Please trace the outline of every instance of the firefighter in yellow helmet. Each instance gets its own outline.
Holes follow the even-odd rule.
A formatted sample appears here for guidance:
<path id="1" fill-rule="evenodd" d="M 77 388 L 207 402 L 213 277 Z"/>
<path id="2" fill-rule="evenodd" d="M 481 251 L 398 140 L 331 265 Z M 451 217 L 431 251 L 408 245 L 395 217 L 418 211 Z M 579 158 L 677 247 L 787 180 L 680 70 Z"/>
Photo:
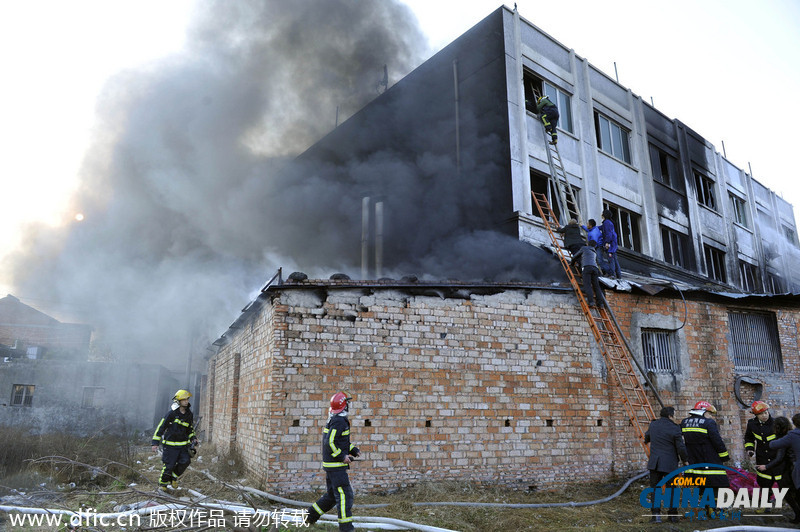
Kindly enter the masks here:
<path id="1" fill-rule="evenodd" d="M 747 423 L 744 439 L 745 450 L 750 458 L 755 459 L 757 480 L 759 486 L 763 488 L 771 488 L 774 482 L 780 480 L 780 473 L 775 473 L 759 467 L 767 464 L 775 458 L 777 451 L 770 449 L 769 443 L 776 438 L 774 420 L 769 411 L 769 406 L 765 401 L 755 400 L 751 406 L 751 412 L 755 415 Z"/>
<path id="2" fill-rule="evenodd" d="M 181 389 L 177 391 L 173 399 L 173 407 L 162 419 L 156 429 L 152 439 L 152 451 L 157 453 L 159 444 L 162 446 L 162 458 L 163 466 L 158 486 L 164 491 L 177 488 L 178 479 L 185 472 L 191 461 L 191 452 L 198 443 L 194 430 L 193 417 L 189 401 L 192 394 L 186 390 Z"/>

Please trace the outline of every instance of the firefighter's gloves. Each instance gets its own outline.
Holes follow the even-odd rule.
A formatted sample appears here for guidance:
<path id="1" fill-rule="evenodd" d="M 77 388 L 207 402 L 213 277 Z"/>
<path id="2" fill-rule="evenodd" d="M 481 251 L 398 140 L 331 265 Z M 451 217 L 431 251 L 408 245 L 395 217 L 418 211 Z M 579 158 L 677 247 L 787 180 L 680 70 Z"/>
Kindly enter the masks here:
<path id="1" fill-rule="evenodd" d="M 193 439 L 192 439 L 189 447 L 189 451 L 192 456 L 196 456 L 197 452 L 197 451 L 196 447 L 199 445 L 199 441 L 195 438 Z"/>

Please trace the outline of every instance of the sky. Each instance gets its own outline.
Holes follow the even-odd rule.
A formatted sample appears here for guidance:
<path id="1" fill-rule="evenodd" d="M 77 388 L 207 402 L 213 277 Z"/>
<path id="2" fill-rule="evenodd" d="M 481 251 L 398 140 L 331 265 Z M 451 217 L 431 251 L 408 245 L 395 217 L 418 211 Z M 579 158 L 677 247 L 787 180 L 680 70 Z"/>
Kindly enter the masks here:
<path id="1" fill-rule="evenodd" d="M 135 115 L 121 116 L 112 103 L 135 102 L 149 91 L 174 88 L 180 83 L 164 74 L 178 57 L 214 44 L 221 49 L 247 39 L 214 41 L 213 28 L 186 36 L 198 7 L 210 4 L 206 0 L 132 1 L 79 0 L 69 1 L 0 2 L 0 64 L 4 64 L 4 81 L 0 88 L 0 192 L 5 202 L 0 212 L 0 295 L 11 293 L 39 309 L 54 303 L 69 307 L 68 295 L 49 297 L 44 283 L 41 290 L 13 285 L 3 262 L 29 243 L 31 225 L 55 228 L 79 227 L 85 207 L 74 200 L 79 190 L 86 201 L 89 170 L 96 171 L 103 159 L 97 154 L 112 145 L 119 128 L 138 125 Z M 523 0 L 517 2 L 520 15 L 643 98 L 671 118 L 678 118 L 712 142 L 733 164 L 752 173 L 756 179 L 800 209 L 800 182 L 793 159 L 796 124 L 800 123 L 798 54 L 800 49 L 800 3 L 795 0 L 677 0 L 670 2 L 571 0 L 547 3 Z M 433 54 L 503 4 L 484 0 L 406 0 L 421 29 L 419 62 Z M 184 79 L 197 79 L 199 84 L 220 82 L 220 93 L 248 99 L 248 91 L 237 94 L 197 63 L 186 69 Z M 248 132 L 250 145 L 271 145 L 276 133 L 253 127 Z M 59 238 L 79 238 L 80 232 L 53 232 L 50 249 L 58 249 Z M 409 25 L 384 21 L 387 27 L 418 37 Z M 161 103 L 165 114 L 183 103 L 179 100 Z M 157 148 L 146 140 L 146 127 L 137 146 Z M 202 102 L 207 106 L 215 100 L 207 95 Z M 324 54 L 324 42 L 313 53 Z M 214 74 L 225 67 L 212 64 Z M 392 74 L 401 66 L 389 65 Z"/>

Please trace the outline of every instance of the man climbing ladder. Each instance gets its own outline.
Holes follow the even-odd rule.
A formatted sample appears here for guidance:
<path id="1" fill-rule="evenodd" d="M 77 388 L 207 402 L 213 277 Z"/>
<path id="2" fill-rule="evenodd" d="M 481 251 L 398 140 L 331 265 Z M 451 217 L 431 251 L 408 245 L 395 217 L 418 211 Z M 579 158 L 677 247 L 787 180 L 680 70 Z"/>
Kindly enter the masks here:
<path id="1" fill-rule="evenodd" d="M 547 132 L 551 137 L 550 144 L 557 144 L 557 132 L 556 128 L 559 117 L 559 113 L 557 107 L 545 94 L 537 99 L 537 113 L 539 114 Z"/>

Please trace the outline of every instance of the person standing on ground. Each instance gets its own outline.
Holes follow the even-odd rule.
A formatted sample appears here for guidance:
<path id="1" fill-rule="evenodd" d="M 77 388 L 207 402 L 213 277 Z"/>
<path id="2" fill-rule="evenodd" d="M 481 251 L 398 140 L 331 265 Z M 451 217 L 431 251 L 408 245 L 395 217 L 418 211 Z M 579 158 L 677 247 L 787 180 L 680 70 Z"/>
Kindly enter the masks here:
<path id="1" fill-rule="evenodd" d="M 190 449 L 198 444 L 194 429 L 193 416 L 188 399 L 193 395 L 186 390 L 181 389 L 177 391 L 173 398 L 173 407 L 162 419 L 155 430 L 152 440 L 152 449 L 154 453 L 158 451 L 159 443 L 162 447 L 162 458 L 163 466 L 159 481 L 159 486 L 162 491 L 166 491 L 177 488 L 179 478 L 188 467 L 191 461 Z"/>
<path id="2" fill-rule="evenodd" d="M 769 406 L 766 402 L 758 400 L 752 403 L 751 412 L 756 416 L 748 421 L 744 438 L 745 449 L 750 459 L 755 458 L 756 466 L 764 465 L 775 459 L 777 451 L 769 447 L 769 442 L 775 439 L 774 419 L 770 416 Z M 777 480 L 769 471 L 756 467 L 757 484 L 762 488 L 771 488 Z"/>
<path id="3" fill-rule="evenodd" d="M 338 392 L 331 397 L 328 420 L 322 434 L 322 466 L 326 473 L 326 493 L 319 498 L 311 507 L 308 523 L 313 524 L 326 512 L 335 506 L 337 510 L 339 527 L 340 532 L 348 532 L 354 530 L 352 511 L 354 497 L 347 470 L 352 460 L 360 455 L 360 450 L 350 442 L 350 423 L 348 419 L 349 403 L 352 399 L 343 392 Z"/>
<path id="4" fill-rule="evenodd" d="M 718 425 L 711 415 L 717 412 L 716 408 L 710 403 L 706 401 L 698 401 L 690 411 L 690 415 L 681 421 L 681 428 L 690 464 L 697 464 L 708 463 L 721 465 L 730 459 L 726 446 L 719 432 Z M 706 466 L 692 469 L 685 471 L 688 477 L 698 479 L 696 484 L 713 488 L 716 501 L 719 489 L 729 487 L 729 482 L 725 469 Z M 709 514 L 715 514 L 715 508 L 708 507 Z"/>
<path id="5" fill-rule="evenodd" d="M 605 251 L 606 257 L 609 263 L 609 270 L 607 274 L 621 280 L 621 272 L 619 263 L 617 259 L 618 243 L 618 236 L 612 219 L 613 215 L 609 209 L 605 209 L 602 214 L 602 221 L 601 226 L 602 240 Z"/>
<path id="6" fill-rule="evenodd" d="M 564 234 L 563 240 L 564 246 L 570 253 L 573 257 L 577 253 L 580 248 L 586 245 L 586 240 L 581 231 L 581 227 L 576 219 L 572 217 L 567 225 L 556 230 L 556 232 Z"/>
<path id="7" fill-rule="evenodd" d="M 785 498 L 794 512 L 794 518 L 790 521 L 794 524 L 800 524 L 800 495 L 792 480 L 792 471 L 795 461 L 795 455 L 791 447 L 786 447 L 774 448 L 768 444 L 775 453 L 775 458 L 766 464 L 757 466 L 757 470 L 763 472 L 772 474 L 777 480 L 779 488 L 789 488 Z M 773 426 L 776 439 L 782 438 L 787 435 L 792 425 L 786 417 L 780 416 L 775 418 Z"/>
<path id="8" fill-rule="evenodd" d="M 590 240 L 587 245 L 580 248 L 576 254 L 574 254 L 570 265 L 573 266 L 579 259 L 582 268 L 583 290 L 589 306 L 595 306 L 595 299 L 598 306 L 605 304 L 605 299 L 599 284 L 599 271 L 596 259 L 596 241 Z"/>
<path id="9" fill-rule="evenodd" d="M 557 145 L 557 130 L 556 130 L 559 117 L 559 113 L 557 107 L 545 94 L 538 99 L 536 107 L 537 111 L 544 125 L 546 131 L 551 137 L 550 144 Z"/>
<path id="10" fill-rule="evenodd" d="M 687 462 L 688 458 L 680 427 L 676 424 L 674 419 L 675 411 L 674 407 L 668 406 L 661 409 L 660 418 L 652 421 L 644 436 L 644 442 L 650 444 L 650 450 L 648 463 L 650 487 L 655 489 L 660 481 L 670 472 L 678 468 L 679 461 Z M 660 506 L 651 508 L 652 522 L 661 522 L 661 510 Z M 676 508 L 669 507 L 668 511 L 670 522 L 678 522 Z"/>

